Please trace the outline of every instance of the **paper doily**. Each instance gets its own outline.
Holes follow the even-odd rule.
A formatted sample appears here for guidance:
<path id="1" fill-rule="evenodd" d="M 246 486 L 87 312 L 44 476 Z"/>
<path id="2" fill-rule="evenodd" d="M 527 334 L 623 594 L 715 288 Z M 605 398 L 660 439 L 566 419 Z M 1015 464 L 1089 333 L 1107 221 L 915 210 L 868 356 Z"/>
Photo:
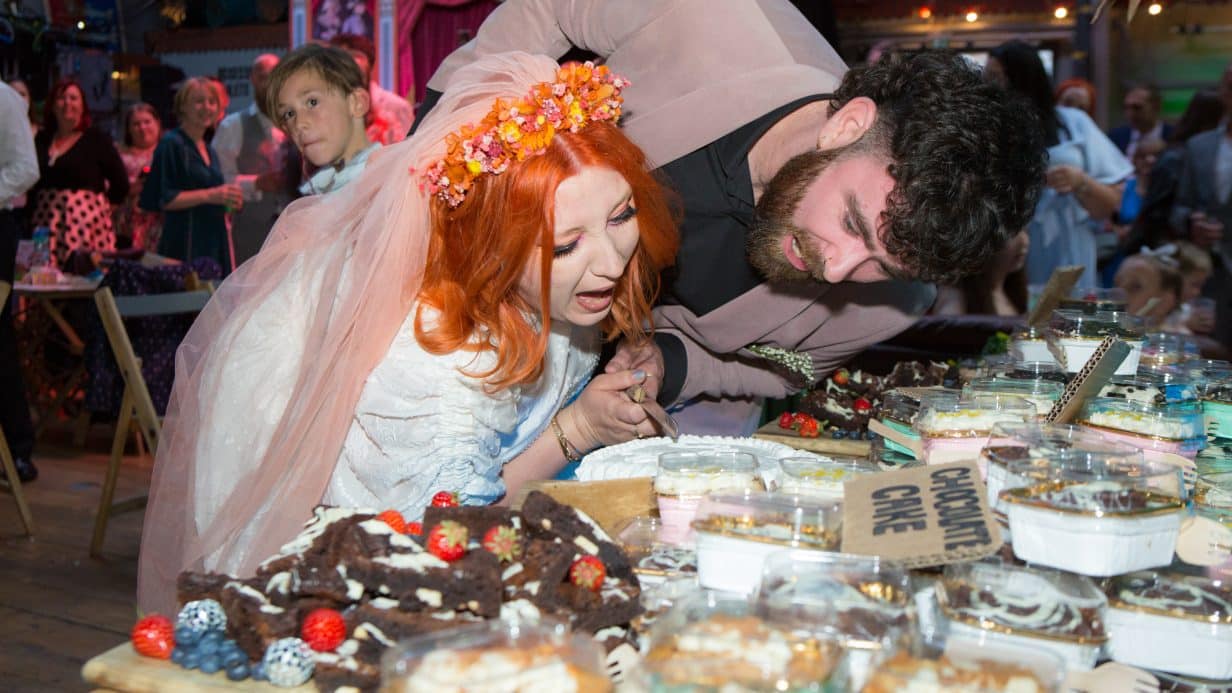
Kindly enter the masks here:
<path id="1" fill-rule="evenodd" d="M 784 444 L 753 438 L 736 437 L 683 435 L 675 442 L 666 437 L 647 438 L 607 447 L 587 454 L 576 470 L 576 478 L 581 481 L 591 481 L 653 476 L 657 475 L 658 455 L 669 452 L 726 450 L 750 453 L 757 458 L 763 475 L 773 475 L 778 469 L 777 460 L 789 457 L 806 457 L 825 458 L 814 453 L 796 449 Z"/>

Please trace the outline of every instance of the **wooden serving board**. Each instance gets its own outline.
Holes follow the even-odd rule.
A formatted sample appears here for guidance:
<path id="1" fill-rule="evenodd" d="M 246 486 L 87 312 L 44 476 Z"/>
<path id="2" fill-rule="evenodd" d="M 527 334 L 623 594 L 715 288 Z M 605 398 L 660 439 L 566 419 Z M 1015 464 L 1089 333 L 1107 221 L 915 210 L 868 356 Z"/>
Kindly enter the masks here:
<path id="1" fill-rule="evenodd" d="M 631 518 L 640 516 L 657 515 L 657 499 L 653 490 L 653 479 L 648 477 L 596 481 L 542 481 L 526 483 L 511 503 L 514 508 L 520 508 L 527 494 L 533 490 L 543 491 L 559 502 L 574 506 L 595 520 L 605 531 L 614 536 L 623 522 Z"/>
<path id="2" fill-rule="evenodd" d="M 235 691 L 277 693 L 314 693 L 317 689 L 311 682 L 294 688 L 279 688 L 268 683 L 249 680 L 235 682 L 228 680 L 223 672 L 208 675 L 196 670 L 186 670 L 168 661 L 142 657 L 135 652 L 130 643 L 125 642 L 87 661 L 82 669 L 82 680 L 100 690 L 121 693 L 158 693 L 168 691 L 179 693 L 214 693 L 218 691 Z"/>
<path id="3" fill-rule="evenodd" d="M 753 437 L 773 442 L 787 445 L 794 448 L 826 455 L 838 455 L 860 457 L 865 457 L 869 455 L 871 450 L 871 443 L 866 440 L 834 439 L 829 437 L 823 432 L 821 436 L 816 438 L 807 438 L 800 436 L 795 430 L 779 428 L 776 422 L 769 422 L 761 427 L 754 433 Z"/>

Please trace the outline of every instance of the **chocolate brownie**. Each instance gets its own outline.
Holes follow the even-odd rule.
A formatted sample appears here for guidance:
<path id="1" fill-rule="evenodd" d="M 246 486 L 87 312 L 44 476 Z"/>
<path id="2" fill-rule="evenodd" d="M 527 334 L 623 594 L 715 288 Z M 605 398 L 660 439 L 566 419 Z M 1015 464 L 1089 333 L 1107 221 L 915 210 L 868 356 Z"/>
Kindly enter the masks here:
<path id="1" fill-rule="evenodd" d="M 370 636 L 377 642 L 393 642 L 426 633 L 449 629 L 468 623 L 481 622 L 483 618 L 466 611 L 459 612 L 448 610 L 424 611 L 404 611 L 397 600 L 386 598 L 377 598 L 357 606 L 344 616 L 350 630 L 358 634 L 354 636 L 363 641 L 368 635 L 359 635 L 361 626 L 367 626 L 371 631 Z"/>
<path id="2" fill-rule="evenodd" d="M 636 585 L 637 580 L 628 557 L 602 528 L 589 517 L 575 508 L 558 502 L 545 493 L 533 490 L 524 501 L 521 511 L 526 523 L 528 533 L 545 538 L 559 538 L 585 553 L 598 556 L 604 564 L 608 575 L 626 580 Z"/>
<path id="3" fill-rule="evenodd" d="M 206 573 L 191 571 L 184 571 L 177 576 L 176 586 L 178 603 L 182 605 L 192 601 L 204 599 L 212 599 L 220 602 L 223 587 L 235 578 L 224 574 L 216 573 Z"/>
<path id="4" fill-rule="evenodd" d="M 372 557 L 356 555 L 348 563 L 348 574 L 354 579 L 373 587 L 376 594 L 397 599 L 404 610 L 415 611 L 445 609 L 467 610 L 480 616 L 493 617 L 499 615 L 502 592 L 500 564 L 497 558 L 484 550 L 472 551 L 450 564 L 420 549 L 420 551 Z"/>
<path id="5" fill-rule="evenodd" d="M 313 516 L 297 536 L 281 548 L 279 553 L 263 562 L 257 570 L 257 577 L 268 577 L 305 562 L 327 568 L 332 568 L 337 565 L 337 557 L 330 554 L 330 546 L 333 540 L 333 535 L 343 527 L 349 527 L 374 517 L 372 513 L 358 509 L 327 506 L 317 506 L 313 512 Z"/>
<path id="6" fill-rule="evenodd" d="M 598 592 L 566 582 L 559 585 L 556 591 L 559 597 L 559 604 L 565 607 L 574 614 L 573 626 L 577 631 L 594 632 L 607 627 L 628 623 L 642 612 L 639 588 L 635 585 L 608 577 Z"/>
<path id="7" fill-rule="evenodd" d="M 466 527 L 471 538 L 480 540 L 491 527 L 498 525 L 515 526 L 516 529 L 520 529 L 521 518 L 515 511 L 509 508 L 496 506 L 459 506 L 447 508 L 430 507 L 425 510 L 423 525 L 425 533 L 442 521 L 449 520 L 459 523 Z"/>
<path id="8" fill-rule="evenodd" d="M 537 538 L 528 540 L 523 559 L 504 568 L 501 575 L 506 600 L 526 599 L 539 606 L 555 606 L 552 588 L 564 582 L 577 550 L 573 546 L 558 539 L 546 539 Z"/>
<path id="9" fill-rule="evenodd" d="M 270 643 L 281 638 L 299 636 L 299 609 L 294 607 L 288 608 L 275 605 L 258 589 L 242 581 L 233 580 L 223 587 L 220 602 L 228 618 L 227 630 L 244 652 L 254 661 L 261 659 Z"/>

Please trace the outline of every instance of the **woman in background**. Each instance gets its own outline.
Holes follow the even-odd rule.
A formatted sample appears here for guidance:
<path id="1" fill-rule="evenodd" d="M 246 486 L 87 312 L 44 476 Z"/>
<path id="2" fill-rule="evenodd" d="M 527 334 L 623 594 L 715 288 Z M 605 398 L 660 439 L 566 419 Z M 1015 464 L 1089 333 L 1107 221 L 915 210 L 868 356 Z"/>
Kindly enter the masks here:
<path id="1" fill-rule="evenodd" d="M 176 94 L 175 107 L 181 124 L 163 136 L 154 154 L 150 173 L 140 196 L 140 207 L 146 211 L 163 213 L 163 232 L 158 247 L 158 254 L 184 261 L 204 256 L 216 259 L 226 276 L 232 267 L 225 214 L 227 207 L 239 208 L 244 200 L 239 185 L 225 183 L 214 150 L 204 139 L 206 130 L 216 123 L 219 105 L 214 90 L 206 78 L 193 78 L 186 81 Z"/>
<path id="2" fill-rule="evenodd" d="M 1011 41 L 992 50 L 984 72 L 989 79 L 1025 96 L 1035 105 L 1048 148 L 1049 166 L 1046 176 L 1046 187 L 1036 207 L 1034 218 L 1029 226 L 1030 246 L 1027 262 L 1029 284 L 1044 284 L 1057 266 L 1078 265 L 1085 268 L 1077 287 L 1094 288 L 1097 281 L 1095 224 L 1109 219 L 1120 203 L 1123 182 L 1132 172 L 1132 166 L 1089 116 L 1080 110 L 1055 105 L 1051 83 L 1035 48 L 1023 42 Z"/>
<path id="3" fill-rule="evenodd" d="M 1097 95 L 1094 85 L 1087 80 L 1080 78 L 1071 78 L 1060 83 L 1055 90 L 1056 105 L 1077 109 L 1082 111 L 1094 119 L 1094 109 L 1097 102 Z"/>
<path id="4" fill-rule="evenodd" d="M 50 228 L 50 248 L 54 264 L 63 267 L 73 251 L 115 251 L 115 235 L 112 218 L 112 204 L 122 204 L 130 186 L 123 162 L 110 137 L 92 126 L 83 90 L 77 82 L 70 79 L 56 83 L 49 96 L 42 129 L 34 141 L 40 169 L 40 180 L 29 194 L 33 204 L 32 224 Z"/>
<path id="5" fill-rule="evenodd" d="M 161 233 L 161 214 L 140 209 L 138 203 L 145 180 L 150 171 L 154 153 L 162 133 L 161 124 L 154 107 L 146 103 L 137 103 L 130 107 L 125 113 L 123 144 L 119 151 L 125 166 L 130 185 L 129 193 L 123 206 L 117 208 L 115 225 L 118 247 L 135 247 L 155 252 Z"/>

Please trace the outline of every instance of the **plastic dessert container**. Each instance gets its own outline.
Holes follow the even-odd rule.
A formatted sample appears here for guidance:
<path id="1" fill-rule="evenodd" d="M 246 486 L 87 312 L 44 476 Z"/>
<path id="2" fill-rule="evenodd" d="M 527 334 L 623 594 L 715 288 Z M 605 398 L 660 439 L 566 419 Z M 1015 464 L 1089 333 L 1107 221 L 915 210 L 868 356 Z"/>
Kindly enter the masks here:
<path id="1" fill-rule="evenodd" d="M 971 397 L 982 395 L 1002 395 L 1022 398 L 1035 406 L 1037 418 L 1045 417 L 1060 398 L 1065 388 L 1062 384 L 1053 380 L 1039 379 L 1034 380 L 1016 379 L 1005 377 L 972 379 L 963 389 L 964 396 Z"/>
<path id="2" fill-rule="evenodd" d="M 1062 690 L 1065 674 L 1065 663 L 1058 655 L 1045 649 L 979 640 L 955 639 L 941 644 L 928 643 L 900 651 L 881 663 L 863 687 L 860 693 L 898 693 L 904 691 L 918 691 L 958 693 L 1051 693 Z"/>
<path id="3" fill-rule="evenodd" d="M 1093 667 L 1107 638 L 1105 628 L 1106 598 L 1088 577 L 1046 569 L 978 562 L 947 566 L 944 575 L 935 588 L 939 616 L 948 630 L 948 638 L 955 640 L 984 640 L 992 643 L 1043 648 L 1061 657 L 1067 669 L 1087 670 Z"/>
<path id="4" fill-rule="evenodd" d="M 1185 496 L 1180 467 L 1160 462 L 1133 462 L 1094 453 L 1074 452 L 1045 459 L 1010 463 L 1008 473 L 1010 487 L 999 493 L 1013 539 L 1013 551 L 1020 560 L 1086 575 L 1104 577 L 1170 564 L 1185 508 Z"/>
<path id="5" fill-rule="evenodd" d="M 1077 417 L 1077 423 L 1099 430 L 1105 437 L 1137 447 L 1149 458 L 1154 453 L 1170 453 L 1193 459 L 1205 445 L 1202 408 L 1193 403 L 1158 406 L 1114 398 L 1094 398 L 1086 403 Z"/>
<path id="6" fill-rule="evenodd" d="M 1059 383 L 1063 385 L 1068 382 L 1068 375 L 1054 359 L 1047 361 L 1021 361 L 1005 372 L 1004 377 L 1017 380 L 1047 380 Z"/>
<path id="7" fill-rule="evenodd" d="M 1195 513 L 1199 515 L 1219 522 L 1232 528 L 1232 471 L 1201 474 L 1197 477 L 1193 499 Z"/>
<path id="8" fill-rule="evenodd" d="M 710 496 L 702 504 L 693 523 L 696 539 L 699 584 L 705 588 L 747 594 L 755 590 L 761 579 L 764 560 L 772 553 L 786 549 L 825 551 L 837 549 L 840 542 L 842 503 L 815 498 L 765 493 L 755 494 Z"/>
<path id="9" fill-rule="evenodd" d="M 846 649 L 851 684 L 856 691 L 860 688 L 874 665 L 909 640 L 914 629 L 914 613 L 908 571 L 899 564 L 874 557 L 820 552 L 785 551 L 771 555 L 766 560 L 762 578 L 753 600 L 758 613 L 780 623 L 789 624 L 793 631 L 839 642 Z"/>
<path id="10" fill-rule="evenodd" d="M 1166 368 L 1140 368 L 1139 372 L 1132 376 L 1116 376 L 1097 393 L 1099 397 L 1121 399 L 1146 405 L 1161 406 L 1198 401 L 1197 389 L 1188 375 L 1176 369 Z"/>
<path id="11" fill-rule="evenodd" d="M 676 545 L 665 541 L 661 538 L 662 522 L 660 518 L 647 516 L 628 518 L 616 529 L 615 538 L 628 555 L 633 564 L 633 569 L 643 586 L 677 578 L 696 578 L 696 552 L 693 547 Z"/>
<path id="12" fill-rule="evenodd" d="M 1029 326 L 1018 331 L 1011 338 L 1009 353 L 1019 362 L 1032 362 L 1050 364 L 1056 364 L 1056 358 L 1049 349 L 1046 328 Z"/>
<path id="13" fill-rule="evenodd" d="M 1109 637 L 1107 646 L 1109 656 L 1117 661 L 1144 668 L 1165 670 L 1184 675 L 1215 679 L 1232 679 L 1232 586 L 1206 577 L 1173 575 L 1146 571 L 1112 578 L 1105 588 L 1109 603 L 1106 621 Z"/>
<path id="14" fill-rule="evenodd" d="M 1078 310 L 1054 310 L 1048 329 L 1049 345 L 1060 363 L 1070 374 L 1079 372 L 1106 336 L 1114 335 L 1127 342 L 1132 350 L 1115 371 L 1117 375 L 1133 375 L 1138 369 L 1145 334 L 1142 320 L 1124 313 L 1102 312 L 1086 313 Z"/>
<path id="15" fill-rule="evenodd" d="M 657 621 L 651 632 L 644 660 L 647 689 L 654 691 L 796 691 L 800 692 L 846 690 L 843 651 L 838 643 L 795 632 L 756 613 L 749 600 L 712 592 L 702 592 L 677 603 Z"/>
<path id="16" fill-rule="evenodd" d="M 921 437 L 926 464 L 936 464 L 977 459 L 993 427 L 999 423 L 1026 422 L 1036 420 L 1035 406 L 1021 398 L 1002 395 L 977 395 L 966 398 L 931 398 L 923 402 L 915 423 L 915 429 Z"/>
<path id="17" fill-rule="evenodd" d="M 654 481 L 661 521 L 660 538 L 669 543 L 685 543 L 689 538 L 689 527 L 703 498 L 710 493 L 737 493 L 763 489 L 756 458 L 752 454 L 736 451 L 708 451 L 704 452 L 676 452 L 659 455 L 659 469 Z"/>
<path id="18" fill-rule="evenodd" d="M 1096 312 L 1124 312 L 1127 307 L 1128 297 L 1124 290 L 1114 287 L 1107 288 L 1076 288 L 1065 298 L 1059 303 L 1061 308 L 1091 313 Z"/>
<path id="19" fill-rule="evenodd" d="M 382 693 L 435 693 L 472 691 L 573 690 L 587 693 L 612 691 L 612 683 L 605 673 L 603 649 L 588 636 L 571 633 L 563 623 L 543 618 L 536 620 L 502 619 L 469 625 L 411 638 L 386 651 L 382 658 Z"/>
<path id="20" fill-rule="evenodd" d="M 995 425 L 979 457 L 981 469 L 986 470 L 986 487 L 989 506 L 999 515 L 1004 516 L 1005 509 L 999 496 L 1001 491 L 1011 484 L 1008 474 L 1010 464 L 1030 459 L 1042 459 L 1074 452 L 1095 453 L 1129 461 L 1142 461 L 1142 452 L 1135 447 L 1109 440 L 1096 431 L 1079 425 L 1032 423 L 1007 423 Z"/>
<path id="21" fill-rule="evenodd" d="M 778 460 L 781 471 L 777 492 L 781 494 L 814 497 L 830 500 L 839 501 L 843 500 L 843 483 L 859 476 L 880 471 L 874 466 L 861 458 L 845 457 L 824 458 L 815 457 L 789 457 Z"/>
<path id="22" fill-rule="evenodd" d="M 1225 439 L 1232 439 L 1232 373 L 1221 377 L 1209 379 L 1204 385 L 1201 398 L 1206 434 L 1214 438 Z"/>

